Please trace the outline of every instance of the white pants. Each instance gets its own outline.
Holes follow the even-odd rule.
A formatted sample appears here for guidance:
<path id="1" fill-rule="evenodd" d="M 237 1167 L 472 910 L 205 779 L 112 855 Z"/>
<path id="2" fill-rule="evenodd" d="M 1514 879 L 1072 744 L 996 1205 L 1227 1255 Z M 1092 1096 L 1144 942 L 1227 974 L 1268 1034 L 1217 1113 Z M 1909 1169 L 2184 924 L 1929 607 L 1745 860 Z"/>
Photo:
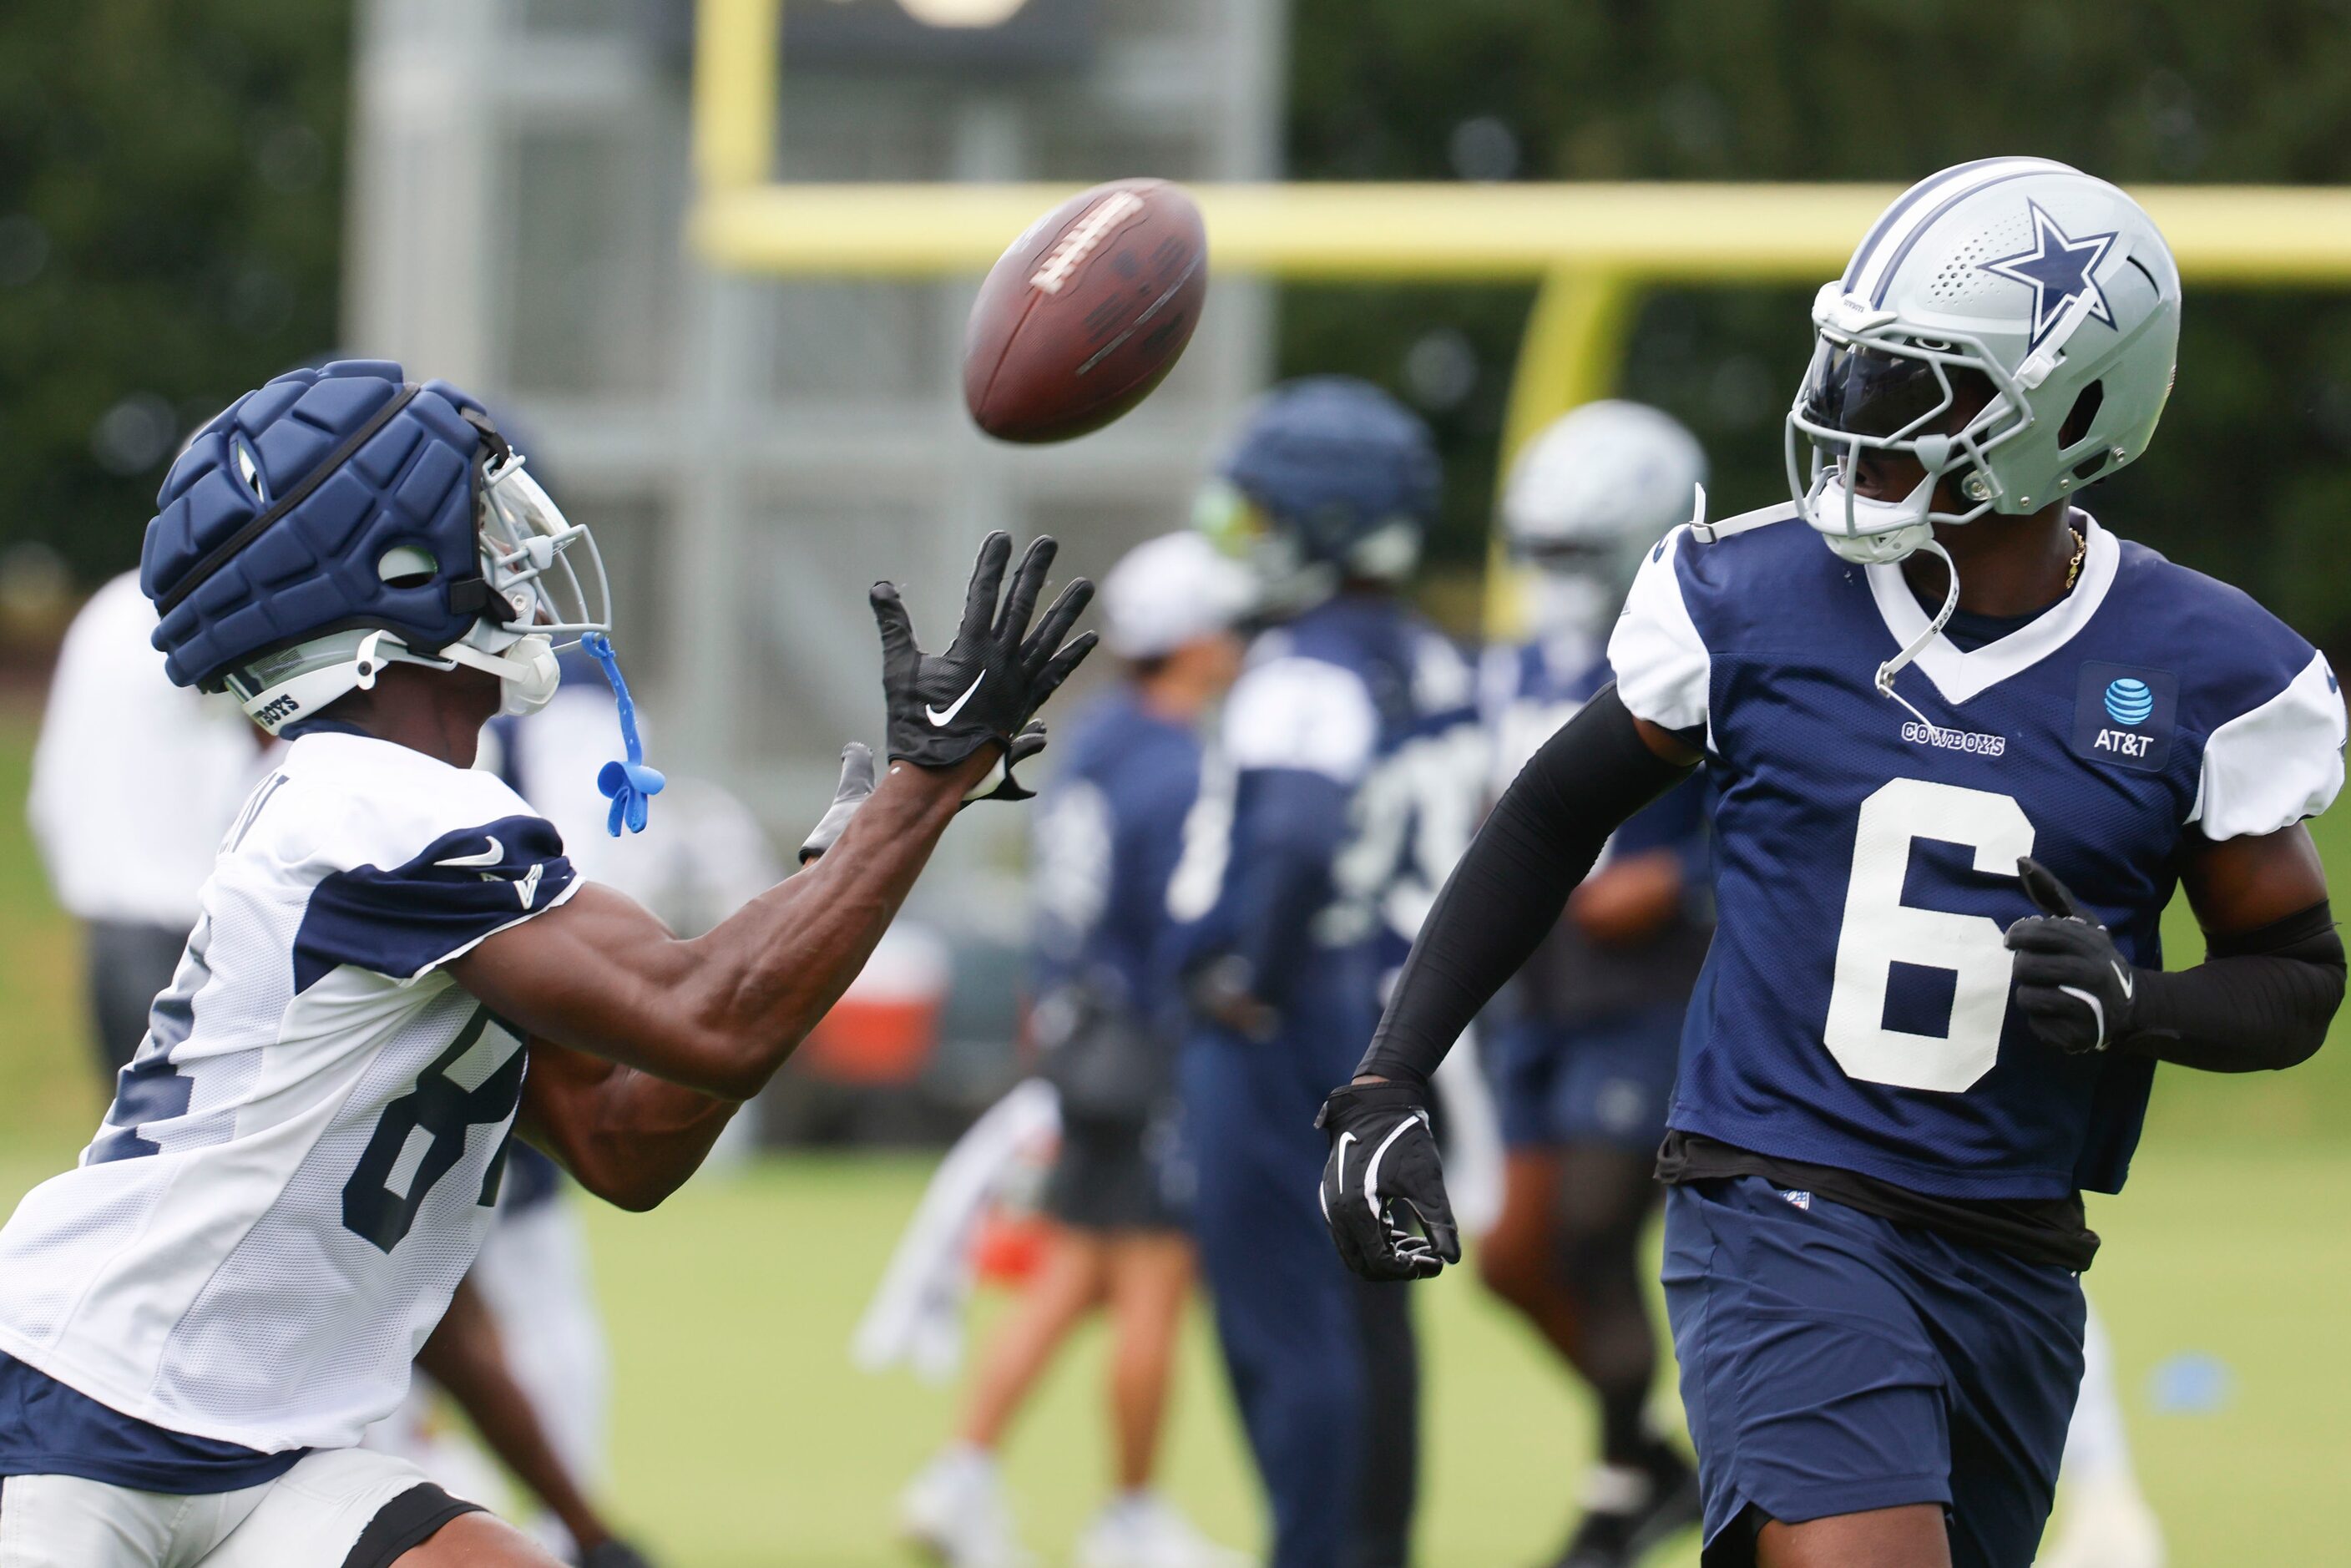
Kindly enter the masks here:
<path id="1" fill-rule="evenodd" d="M 48 1475 L 10 1477 L 0 1482 L 0 1568 L 339 1568 L 381 1509 L 426 1479 L 412 1464 L 391 1455 L 355 1449 L 312 1452 L 275 1481 L 235 1491 L 189 1496 L 148 1492 L 74 1477 Z"/>

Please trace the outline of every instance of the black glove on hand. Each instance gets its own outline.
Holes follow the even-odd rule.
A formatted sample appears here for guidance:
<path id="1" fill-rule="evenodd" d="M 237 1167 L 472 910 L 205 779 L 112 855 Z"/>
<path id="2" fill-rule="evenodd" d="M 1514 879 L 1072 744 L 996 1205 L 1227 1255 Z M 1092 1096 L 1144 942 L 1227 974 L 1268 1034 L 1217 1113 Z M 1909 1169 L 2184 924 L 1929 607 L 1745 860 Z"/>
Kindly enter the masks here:
<path id="1" fill-rule="evenodd" d="M 827 810 L 805 838 L 798 852 L 799 862 L 804 866 L 821 857 L 838 840 L 856 811 L 876 787 L 872 750 L 862 742 L 850 742 L 842 750 L 841 774 L 835 796 Z"/>
<path id="2" fill-rule="evenodd" d="M 578 1559 L 581 1568 L 653 1568 L 650 1560 L 626 1542 L 615 1539 L 606 1541 L 583 1552 Z"/>
<path id="3" fill-rule="evenodd" d="M 1092 585 L 1082 577 L 1069 583 L 1030 632 L 1029 622 L 1058 547 L 1050 537 L 1039 536 L 1026 552 L 998 608 L 998 592 L 1012 548 L 1008 535 L 995 531 L 982 543 L 957 633 L 944 654 L 923 653 L 895 584 L 877 581 L 870 596 L 883 643 L 888 758 L 927 768 L 951 767 L 992 743 L 1005 748 L 998 769 L 966 799 L 1028 799 L 1010 773 L 1014 764 L 1043 747 L 1044 730 L 1031 722 L 1037 710 L 1093 647 L 1097 635 L 1087 631 L 1062 645 L 1062 639 L 1092 596 Z"/>
<path id="4" fill-rule="evenodd" d="M 1332 1142 L 1320 1190 L 1323 1214 L 1343 1260 L 1357 1274 L 1374 1281 L 1431 1278 L 1461 1257 L 1456 1225 L 1445 1189 L 1441 1164 L 1421 1092 L 1402 1082 L 1348 1084 L 1331 1092 L 1316 1120 Z M 1421 1235 L 1406 1227 L 1403 1215 L 1418 1223 Z"/>
<path id="5" fill-rule="evenodd" d="M 2107 929 L 2083 913 L 2077 900 L 2048 869 L 2027 856 L 2019 860 L 2019 877 L 2028 896 L 2044 914 L 2018 920 L 2006 932 L 2006 946 L 2015 953 L 2012 972 L 2015 1000 L 2042 1040 L 2070 1053 L 2102 1051 L 2130 1032 L 2137 986 L 2134 969 L 2122 956 Z"/>

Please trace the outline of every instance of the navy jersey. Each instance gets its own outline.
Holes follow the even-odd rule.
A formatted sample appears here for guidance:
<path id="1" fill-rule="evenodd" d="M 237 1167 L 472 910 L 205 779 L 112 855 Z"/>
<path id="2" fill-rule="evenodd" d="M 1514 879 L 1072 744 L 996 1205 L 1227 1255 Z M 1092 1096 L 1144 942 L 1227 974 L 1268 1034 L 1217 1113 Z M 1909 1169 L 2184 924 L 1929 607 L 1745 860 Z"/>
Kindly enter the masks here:
<path id="1" fill-rule="evenodd" d="M 2120 1189 L 2143 1119 L 2154 1063 L 2137 1056 L 2064 1054 L 2040 1041 L 2011 1003 L 2006 925 L 2033 912 L 2016 878 L 2017 858 L 2031 853 L 2068 884 L 2135 965 L 2159 967 L 2158 920 L 2193 842 L 2273 832 L 2325 809 L 2343 782 L 2344 706 L 2325 658 L 2243 593 L 2116 538 L 2079 513 L 2088 541 L 2079 585 L 2044 615 L 1971 652 L 1938 636 L 1896 684 L 1932 727 L 1873 689 L 1874 670 L 1928 624 L 1897 567 L 1847 565 L 1797 520 L 1757 514 L 1718 529 L 1711 544 L 1678 528 L 1646 559 L 1609 648 L 1624 702 L 1634 714 L 1702 744 L 1716 792 L 1718 934 L 1687 1026 L 1671 1126 L 1770 1155 L 1847 1169 L 1930 1195 L 1968 1198 L 2039 1198 Z"/>
<path id="2" fill-rule="evenodd" d="M 1343 959 L 1361 973 L 1360 1008 L 1374 1009 L 1377 970 L 1399 963 L 1475 823 L 1480 755 L 1471 671 L 1458 651 L 1410 609 L 1385 596 L 1342 595 L 1257 638 L 1229 699 L 1186 834 L 1185 859 L 1169 891 L 1170 911 L 1186 925 L 1178 956 L 1188 964 L 1212 953 L 1233 952 L 1249 959 L 1260 994 L 1280 1003 L 1301 976 Z M 1370 1026 L 1366 1017 L 1349 1046 L 1352 1051 Z"/>
<path id="3" fill-rule="evenodd" d="M 1065 742 L 1068 759 L 1043 792 L 1034 826 L 1034 987 L 1040 997 L 1076 981 L 1142 1015 L 1153 1009 L 1152 969 L 1166 927 L 1165 890 L 1180 852 L 1183 822 L 1198 789 L 1201 747 L 1190 727 L 1148 714 L 1131 687 L 1122 686 L 1081 712 Z"/>
<path id="4" fill-rule="evenodd" d="M 1601 866 L 1613 856 L 1667 850 L 1680 862 L 1686 891 L 1683 912 L 1647 940 L 1632 946 L 1599 946 L 1564 918 L 1545 940 L 1498 1003 L 1499 1018 L 1534 1017 L 1566 1025 L 1682 1003 L 1694 983 L 1708 947 L 1711 922 L 1710 862 L 1707 788 L 1703 776 L 1693 776 L 1620 825 L 1602 852 Z M 1489 743 L 1489 797 L 1499 798 L 1534 752 L 1614 677 L 1603 650 L 1588 638 L 1568 635 L 1488 648 L 1479 668 L 1479 708 Z"/>

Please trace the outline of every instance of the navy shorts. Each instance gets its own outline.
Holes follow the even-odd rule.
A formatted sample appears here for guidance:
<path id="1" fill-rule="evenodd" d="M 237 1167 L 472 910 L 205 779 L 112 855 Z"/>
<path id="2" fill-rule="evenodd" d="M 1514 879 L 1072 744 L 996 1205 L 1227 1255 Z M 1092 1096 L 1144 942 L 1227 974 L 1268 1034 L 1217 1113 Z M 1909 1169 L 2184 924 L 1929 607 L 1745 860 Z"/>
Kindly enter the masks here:
<path id="1" fill-rule="evenodd" d="M 2048 1515 L 2083 1366 L 2084 1301 L 2077 1275 L 1886 1220 L 1807 1193 L 1785 1193 L 1759 1176 L 1677 1186 L 1667 1195 L 1664 1280 L 1689 1428 L 1699 1457 L 1708 1567 L 1751 1563 L 1751 1541 L 1729 1529 L 1750 1505 L 1782 1522 L 1929 1501 L 1948 1508 L 1954 1568 L 2029 1568 Z"/>
<path id="2" fill-rule="evenodd" d="M 1571 1026 L 1524 1019 L 1494 1030 L 1489 1048 L 1503 1139 L 1512 1148 L 1595 1143 L 1613 1145 L 1642 1156 L 1653 1155 L 1662 1138 L 1674 1084 L 1685 1009 L 1678 1003 Z"/>

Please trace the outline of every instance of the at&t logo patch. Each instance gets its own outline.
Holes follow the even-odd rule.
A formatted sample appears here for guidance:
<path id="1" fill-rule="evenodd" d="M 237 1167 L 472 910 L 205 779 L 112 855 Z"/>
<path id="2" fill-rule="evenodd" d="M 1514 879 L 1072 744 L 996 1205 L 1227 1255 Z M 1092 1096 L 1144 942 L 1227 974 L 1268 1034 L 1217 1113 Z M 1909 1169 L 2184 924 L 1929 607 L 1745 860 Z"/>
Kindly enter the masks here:
<path id="1" fill-rule="evenodd" d="M 2136 727 L 2146 724 L 2155 708 L 2152 690 L 2144 681 L 2126 676 L 2115 679 L 2106 685 L 2104 695 L 2104 705 L 2109 716 L 2118 725 Z"/>
<path id="2" fill-rule="evenodd" d="M 2160 770 L 2166 764 L 2175 726 L 2177 681 L 2169 672 L 2093 662 L 2081 667 L 2073 743 L 2075 753 L 2092 760 L 2147 771 Z"/>

